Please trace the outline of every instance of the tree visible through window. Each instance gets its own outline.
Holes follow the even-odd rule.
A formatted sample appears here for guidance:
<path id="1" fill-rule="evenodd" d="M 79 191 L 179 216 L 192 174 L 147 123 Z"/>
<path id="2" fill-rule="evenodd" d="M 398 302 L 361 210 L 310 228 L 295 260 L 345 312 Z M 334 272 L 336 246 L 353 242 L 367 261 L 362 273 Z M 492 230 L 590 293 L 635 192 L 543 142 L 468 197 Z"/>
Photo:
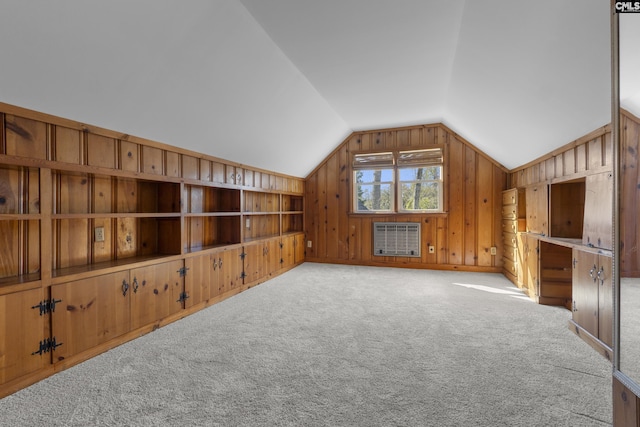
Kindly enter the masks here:
<path id="1" fill-rule="evenodd" d="M 381 153 L 358 154 L 354 156 L 353 166 L 354 174 L 354 212 L 390 212 L 397 211 L 410 212 L 414 211 L 427 212 L 443 212 L 443 156 L 441 147 L 432 149 Z M 396 204 L 396 193 L 398 199 Z"/>

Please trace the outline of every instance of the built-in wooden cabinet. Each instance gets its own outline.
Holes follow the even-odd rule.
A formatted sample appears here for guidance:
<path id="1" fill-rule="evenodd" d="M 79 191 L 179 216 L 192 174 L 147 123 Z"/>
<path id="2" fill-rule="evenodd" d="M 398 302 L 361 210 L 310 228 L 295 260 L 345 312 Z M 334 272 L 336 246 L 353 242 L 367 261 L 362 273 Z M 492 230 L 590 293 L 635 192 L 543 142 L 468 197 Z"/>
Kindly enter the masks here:
<path id="1" fill-rule="evenodd" d="M 131 330 L 131 295 L 132 291 L 129 271 L 127 270 L 88 278 L 57 285 L 51 286 L 51 301 L 56 301 L 55 308 L 51 313 L 52 335 L 60 345 L 53 350 L 53 361 L 60 361 L 107 342 L 126 333 Z"/>
<path id="2" fill-rule="evenodd" d="M 540 183 L 526 187 L 526 209 L 526 231 L 531 233 L 544 235 L 548 235 L 548 208 L 549 204 L 548 189 L 548 185 L 545 183 Z"/>
<path id="3" fill-rule="evenodd" d="M 295 250 L 304 243 L 304 181 L 189 152 L 177 148 L 6 105 L 0 104 L 0 283 L 0 397 L 112 347 L 242 291 L 304 261 L 304 250 Z"/>
<path id="4" fill-rule="evenodd" d="M 43 351 L 50 337 L 45 328 L 47 318 L 39 308 L 45 305 L 44 292 L 42 288 L 38 288 L 0 296 L 0 384 L 4 384 L 39 370 L 50 364 L 50 351 Z"/>
<path id="5" fill-rule="evenodd" d="M 606 357 L 611 358 L 613 303 L 613 285 L 611 274 L 613 187 L 613 165 L 611 131 L 607 125 L 517 170 L 510 172 L 510 189 L 503 193 L 503 231 L 505 247 L 505 275 L 521 287 L 538 303 L 565 306 L 574 313 L 568 327 Z M 521 204 L 525 205 L 525 225 L 513 223 L 513 218 L 518 218 Z M 515 248 L 507 250 L 512 241 L 516 242 Z M 524 198 L 517 197 L 522 192 L 526 193 Z M 518 206 L 512 204 L 517 200 Z"/>
<path id="6" fill-rule="evenodd" d="M 607 345 L 606 351 L 610 352 L 613 345 L 613 284 L 611 276 L 612 272 L 612 260 L 611 256 L 575 249 L 573 249 L 573 284 L 572 319 L 578 334 L 585 330 L 591 337 Z"/>
<path id="7" fill-rule="evenodd" d="M 520 287 L 523 287 L 522 278 L 522 268 L 524 264 L 520 258 L 523 254 L 523 245 L 518 245 L 518 233 L 525 231 L 526 220 L 525 201 L 525 192 L 521 189 L 514 188 L 506 190 L 502 193 L 502 221 L 503 243 L 503 272 L 512 282 Z"/>

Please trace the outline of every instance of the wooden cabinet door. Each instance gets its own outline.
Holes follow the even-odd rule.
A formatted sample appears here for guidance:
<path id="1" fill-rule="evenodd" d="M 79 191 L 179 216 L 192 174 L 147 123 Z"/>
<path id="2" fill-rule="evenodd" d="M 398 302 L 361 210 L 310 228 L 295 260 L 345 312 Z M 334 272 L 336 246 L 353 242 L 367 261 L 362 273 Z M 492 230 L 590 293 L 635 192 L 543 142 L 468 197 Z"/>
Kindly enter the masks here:
<path id="1" fill-rule="evenodd" d="M 529 291 L 530 295 L 539 295 L 539 263 L 538 259 L 539 253 L 539 243 L 538 239 L 532 236 L 525 236 L 524 260 L 523 271 L 523 282 L 525 286 Z"/>
<path id="2" fill-rule="evenodd" d="M 295 237 L 295 250 L 294 259 L 295 263 L 300 263 L 304 261 L 305 255 L 305 235 L 303 234 L 296 234 Z"/>
<path id="3" fill-rule="evenodd" d="M 609 172 L 586 176 L 586 186 L 583 230 L 582 237 L 584 245 L 592 245 L 599 248 L 609 249 L 613 248 L 612 236 L 613 192 L 613 174 Z"/>
<path id="4" fill-rule="evenodd" d="M 283 236 L 282 241 L 282 268 L 289 268 L 295 264 L 295 235 L 286 235 L 288 236 Z"/>
<path id="5" fill-rule="evenodd" d="M 243 272 L 243 261 L 241 257 L 242 248 L 235 248 L 237 249 L 221 250 L 218 255 L 219 257 L 219 276 L 222 292 L 226 292 L 235 289 L 243 284 L 242 274 Z"/>
<path id="6" fill-rule="evenodd" d="M 599 274 L 598 279 L 599 283 L 598 310 L 599 325 L 598 330 L 600 340 L 612 348 L 613 344 L 613 292 L 612 269 L 612 258 L 604 255 L 598 255 L 599 267 Z"/>
<path id="7" fill-rule="evenodd" d="M 39 350 L 39 343 L 50 335 L 45 329 L 45 319 L 48 315 L 40 315 L 40 310 L 31 308 L 43 300 L 43 289 L 36 289 L 0 296 L 0 385 L 27 374 L 37 371 L 50 363 L 50 353 L 31 354 Z"/>
<path id="8" fill-rule="evenodd" d="M 216 285 L 212 285 L 212 275 L 214 274 L 210 254 L 194 257 L 185 259 L 185 266 L 187 269 L 187 273 L 184 279 L 185 291 L 188 297 L 185 301 L 185 308 L 189 308 L 202 302 L 209 300 L 212 295 L 211 289 Z"/>
<path id="9" fill-rule="evenodd" d="M 131 330 L 150 324 L 182 310 L 183 306 L 180 296 L 184 289 L 184 280 L 179 271 L 183 266 L 183 260 L 174 261 L 131 270 L 130 275 L 132 291 L 131 296 Z"/>
<path id="10" fill-rule="evenodd" d="M 52 286 L 51 291 L 51 297 L 58 302 L 55 310 L 52 314 L 52 333 L 58 343 L 63 343 L 53 351 L 54 362 L 59 361 L 106 342 L 129 331 L 130 325 L 130 295 L 131 291 L 128 272 L 124 271 L 58 285 Z"/>
<path id="11" fill-rule="evenodd" d="M 538 184 L 526 188 L 526 225 L 527 231 L 532 233 L 548 235 L 548 186 L 545 184 Z"/>
<path id="12" fill-rule="evenodd" d="M 260 279 L 264 274 L 264 258 L 266 255 L 267 246 L 262 242 L 255 242 L 243 247 L 245 255 L 243 259 L 244 283 L 251 283 Z"/>
<path id="13" fill-rule="evenodd" d="M 596 337 L 598 337 L 598 300 L 599 286 L 597 278 L 598 266 L 598 255 L 574 249 L 573 254 L 572 295 L 573 302 L 572 306 L 574 322 Z"/>
<path id="14" fill-rule="evenodd" d="M 281 268 L 281 252 L 280 243 L 281 243 L 279 238 L 275 238 L 267 241 L 266 244 L 266 249 L 264 259 L 265 268 L 265 272 L 267 276 L 271 276 Z"/>

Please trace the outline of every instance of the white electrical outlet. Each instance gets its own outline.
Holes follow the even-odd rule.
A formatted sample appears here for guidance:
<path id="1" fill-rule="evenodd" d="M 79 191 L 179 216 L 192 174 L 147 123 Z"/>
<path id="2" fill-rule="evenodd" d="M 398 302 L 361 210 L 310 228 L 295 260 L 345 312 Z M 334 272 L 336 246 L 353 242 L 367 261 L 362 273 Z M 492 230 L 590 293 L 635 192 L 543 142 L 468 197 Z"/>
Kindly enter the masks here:
<path id="1" fill-rule="evenodd" d="M 428 252 L 432 254 L 435 253 L 435 247 L 430 245 L 428 247 Z"/>
<path id="2" fill-rule="evenodd" d="M 247 229 L 250 228 L 250 218 L 246 218 L 245 222 L 245 226 Z"/>
<path id="3" fill-rule="evenodd" d="M 496 255 L 497 253 L 497 248 L 495 247 L 491 247 L 490 250 L 490 254 L 492 255 Z"/>
<path id="4" fill-rule="evenodd" d="M 95 242 L 104 242 L 105 238 L 104 231 L 104 227 L 96 227 L 94 230 L 94 238 Z"/>
<path id="5" fill-rule="evenodd" d="M 312 241 L 310 240 L 307 241 L 307 246 L 308 248 L 312 248 Z"/>

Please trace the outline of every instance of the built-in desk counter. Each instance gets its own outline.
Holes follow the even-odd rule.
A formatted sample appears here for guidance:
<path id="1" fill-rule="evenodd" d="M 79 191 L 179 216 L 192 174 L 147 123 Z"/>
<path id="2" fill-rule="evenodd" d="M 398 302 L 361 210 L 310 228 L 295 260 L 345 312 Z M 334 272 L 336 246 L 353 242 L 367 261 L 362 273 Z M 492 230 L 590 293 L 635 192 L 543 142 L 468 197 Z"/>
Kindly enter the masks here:
<path id="1" fill-rule="evenodd" d="M 528 241 L 537 240 L 537 273 L 538 277 L 535 298 L 538 303 L 549 305 L 563 305 L 572 311 L 572 318 L 569 322 L 569 328 L 609 360 L 612 360 L 613 310 L 612 251 L 582 244 L 582 239 L 552 237 L 531 233 L 521 233 Z"/>

